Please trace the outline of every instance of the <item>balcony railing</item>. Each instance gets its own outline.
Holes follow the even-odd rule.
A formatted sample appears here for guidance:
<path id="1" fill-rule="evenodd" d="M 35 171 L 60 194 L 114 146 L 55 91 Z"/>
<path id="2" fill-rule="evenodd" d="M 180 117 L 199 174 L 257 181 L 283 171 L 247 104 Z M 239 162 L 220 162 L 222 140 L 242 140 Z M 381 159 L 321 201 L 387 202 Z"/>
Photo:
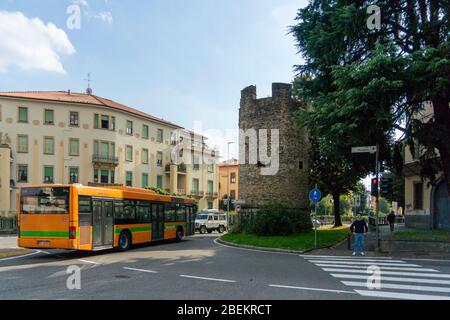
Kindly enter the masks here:
<path id="1" fill-rule="evenodd" d="M 192 190 L 191 190 L 190 194 L 192 195 L 190 196 L 199 197 L 204 197 L 204 193 L 205 195 L 204 191 Z"/>
<path id="2" fill-rule="evenodd" d="M 183 189 L 179 188 L 178 190 L 177 188 L 177 194 L 180 195 L 185 195 L 186 193 L 185 189 Z"/>
<path id="3" fill-rule="evenodd" d="M 117 165 L 119 162 L 119 158 L 114 156 L 106 156 L 102 155 L 94 154 L 92 158 L 92 161 L 96 163 L 108 164 Z"/>
<path id="4" fill-rule="evenodd" d="M 181 173 L 185 173 L 187 172 L 187 168 L 185 164 L 182 164 L 178 165 L 178 172 Z"/>
<path id="5" fill-rule="evenodd" d="M 207 192 L 206 195 L 208 198 L 218 198 L 218 193 L 216 192 Z"/>

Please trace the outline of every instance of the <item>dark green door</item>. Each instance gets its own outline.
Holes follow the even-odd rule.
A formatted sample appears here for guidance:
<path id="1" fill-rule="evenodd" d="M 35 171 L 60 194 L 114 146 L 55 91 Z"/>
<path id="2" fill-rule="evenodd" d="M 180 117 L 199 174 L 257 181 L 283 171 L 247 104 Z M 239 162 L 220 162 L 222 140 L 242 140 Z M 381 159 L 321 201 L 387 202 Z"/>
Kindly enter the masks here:
<path id="1" fill-rule="evenodd" d="M 443 182 L 438 185 L 434 197 L 435 204 L 434 209 L 435 207 L 434 220 L 434 225 L 435 229 L 450 230 L 450 198 L 448 194 L 448 190 L 446 184 Z"/>
<path id="2" fill-rule="evenodd" d="M 163 205 L 157 204 L 152 204 L 152 241 L 163 240 L 164 238 L 164 216 Z"/>

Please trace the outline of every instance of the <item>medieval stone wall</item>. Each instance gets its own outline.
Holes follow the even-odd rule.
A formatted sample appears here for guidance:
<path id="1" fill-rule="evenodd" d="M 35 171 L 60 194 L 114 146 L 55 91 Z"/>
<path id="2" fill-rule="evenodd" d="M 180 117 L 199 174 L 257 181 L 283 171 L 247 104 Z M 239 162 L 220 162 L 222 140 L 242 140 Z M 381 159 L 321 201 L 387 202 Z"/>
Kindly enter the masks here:
<path id="1" fill-rule="evenodd" d="M 308 163 L 309 141 L 307 133 L 296 125 L 293 113 L 301 107 L 302 103 L 292 99 L 292 88 L 291 84 L 272 83 L 272 97 L 257 99 L 256 86 L 250 86 L 242 90 L 241 95 L 239 128 L 245 132 L 254 128 L 257 132 L 262 129 L 279 129 L 279 171 L 274 175 L 261 175 L 261 168 L 264 167 L 264 163 L 249 164 L 249 151 L 257 152 L 261 142 L 258 136 L 258 144 L 251 143 L 249 138 L 241 133 L 239 177 L 239 187 L 240 199 L 246 200 L 246 206 L 257 207 L 272 201 L 280 201 L 294 208 L 306 208 L 308 204 Z M 245 165 L 242 158 L 245 153 L 246 159 Z M 267 141 L 271 142 L 270 134 Z M 271 150 L 269 142 L 267 149 Z M 262 160 L 258 155 L 258 161 Z"/>

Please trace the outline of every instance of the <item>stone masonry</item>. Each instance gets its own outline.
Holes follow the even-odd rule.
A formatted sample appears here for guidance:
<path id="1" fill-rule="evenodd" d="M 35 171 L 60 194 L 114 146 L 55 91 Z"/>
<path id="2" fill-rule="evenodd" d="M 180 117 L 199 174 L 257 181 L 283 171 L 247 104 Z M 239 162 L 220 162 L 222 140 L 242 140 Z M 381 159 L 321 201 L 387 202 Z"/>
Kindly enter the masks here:
<path id="1" fill-rule="evenodd" d="M 282 83 L 272 83 L 272 97 L 257 99 L 256 86 L 250 86 L 242 90 L 239 115 L 240 138 L 240 157 L 246 155 L 244 164 L 244 159 L 240 159 L 239 174 L 239 198 L 245 200 L 247 207 L 257 207 L 273 201 L 280 201 L 287 204 L 293 208 L 308 208 L 308 170 L 309 139 L 307 133 L 296 125 L 293 113 L 305 104 L 292 98 L 292 85 Z M 279 129 L 279 171 L 274 175 L 261 175 L 261 168 L 268 165 L 260 162 L 260 155 L 256 164 L 249 163 L 249 150 L 257 151 L 260 146 L 260 136 L 256 145 L 251 143 L 247 135 L 242 133 L 252 129 L 259 130 L 266 128 L 269 132 L 273 129 Z M 271 151 L 270 142 L 270 133 L 267 140 L 269 141 L 267 149 Z"/>

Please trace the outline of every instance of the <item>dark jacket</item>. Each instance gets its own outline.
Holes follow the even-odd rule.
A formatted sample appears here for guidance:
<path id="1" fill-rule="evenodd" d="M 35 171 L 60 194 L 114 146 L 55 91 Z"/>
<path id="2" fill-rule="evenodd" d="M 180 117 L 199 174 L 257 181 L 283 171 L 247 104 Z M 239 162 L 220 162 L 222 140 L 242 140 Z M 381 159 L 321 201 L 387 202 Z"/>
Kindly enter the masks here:
<path id="1" fill-rule="evenodd" d="M 359 234 L 368 232 L 368 227 L 364 219 L 360 219 L 362 220 L 355 220 L 350 227 L 351 232 L 353 232 Z"/>
<path id="2" fill-rule="evenodd" d="M 395 214 L 394 213 L 390 213 L 387 218 L 387 221 L 390 223 L 394 223 L 396 218 Z"/>

